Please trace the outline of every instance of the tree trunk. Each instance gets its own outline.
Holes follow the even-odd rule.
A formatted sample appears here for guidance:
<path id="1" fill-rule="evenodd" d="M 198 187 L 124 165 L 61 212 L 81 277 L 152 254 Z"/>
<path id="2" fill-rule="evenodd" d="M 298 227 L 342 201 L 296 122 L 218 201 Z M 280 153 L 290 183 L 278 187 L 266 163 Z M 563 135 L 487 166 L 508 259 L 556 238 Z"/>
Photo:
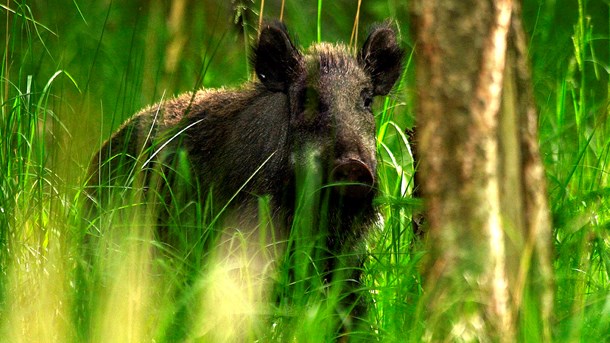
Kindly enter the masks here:
<path id="1" fill-rule="evenodd" d="M 418 151 L 421 185 L 426 207 L 430 261 L 426 268 L 427 322 L 426 340 L 502 341 L 511 342 L 527 334 L 519 326 L 526 319 L 538 322 L 536 337 L 548 342 L 550 338 L 549 320 L 552 303 L 550 252 L 550 224 L 543 167 L 540 160 L 537 139 L 537 116 L 533 102 L 526 51 L 526 43 L 520 19 L 520 6 L 511 0 L 417 0 L 413 8 L 414 30 L 417 39 L 416 46 Z M 539 311 L 523 311 L 525 301 Z"/>

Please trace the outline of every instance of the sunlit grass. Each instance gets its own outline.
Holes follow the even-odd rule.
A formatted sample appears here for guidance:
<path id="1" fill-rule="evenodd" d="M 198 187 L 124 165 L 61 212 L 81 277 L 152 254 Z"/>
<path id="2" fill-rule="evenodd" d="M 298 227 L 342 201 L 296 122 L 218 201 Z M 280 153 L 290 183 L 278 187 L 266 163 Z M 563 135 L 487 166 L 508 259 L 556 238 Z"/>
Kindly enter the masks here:
<path id="1" fill-rule="evenodd" d="M 600 34 L 593 25 L 595 19 L 609 20 L 593 13 L 592 4 L 580 0 L 572 17 L 575 21 L 566 26 L 570 29 L 572 53 L 559 59 L 568 66 L 559 70 L 547 105 L 541 107 L 541 136 L 542 148 L 547 160 L 547 171 L 555 231 L 556 303 L 556 319 L 555 334 L 561 341 L 595 341 L 608 339 L 610 330 L 610 259 L 609 212 L 610 186 L 608 182 L 610 138 L 608 122 L 608 71 L 599 67 L 605 64 L 599 57 L 605 55 L 600 49 Z M 539 27 L 541 37 L 552 35 L 553 27 Z M 538 55 L 551 60 L 554 56 L 542 53 Z M 603 39 L 607 50 L 608 36 Z M 544 80 L 545 76 L 539 74 L 539 79 Z"/>

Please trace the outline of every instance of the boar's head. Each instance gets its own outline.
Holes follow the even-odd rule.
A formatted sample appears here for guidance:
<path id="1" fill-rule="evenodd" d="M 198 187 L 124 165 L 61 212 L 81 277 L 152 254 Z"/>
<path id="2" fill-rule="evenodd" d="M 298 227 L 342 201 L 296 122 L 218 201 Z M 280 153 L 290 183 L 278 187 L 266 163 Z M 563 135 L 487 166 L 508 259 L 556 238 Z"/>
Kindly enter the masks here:
<path id="1" fill-rule="evenodd" d="M 323 184 L 343 184 L 334 188 L 343 200 L 355 204 L 370 203 L 376 184 L 376 164 L 375 120 L 371 108 L 373 96 L 387 95 L 401 74 L 403 51 L 399 46 L 394 30 L 387 24 L 374 27 L 360 50 L 355 57 L 346 46 L 326 43 L 315 44 L 302 54 L 294 45 L 282 23 L 266 23 L 261 30 L 258 43 L 254 50 L 253 65 L 259 80 L 269 91 L 285 93 L 288 99 L 289 133 L 292 155 L 291 160 L 292 168 L 297 169 L 313 159 L 317 162 Z"/>

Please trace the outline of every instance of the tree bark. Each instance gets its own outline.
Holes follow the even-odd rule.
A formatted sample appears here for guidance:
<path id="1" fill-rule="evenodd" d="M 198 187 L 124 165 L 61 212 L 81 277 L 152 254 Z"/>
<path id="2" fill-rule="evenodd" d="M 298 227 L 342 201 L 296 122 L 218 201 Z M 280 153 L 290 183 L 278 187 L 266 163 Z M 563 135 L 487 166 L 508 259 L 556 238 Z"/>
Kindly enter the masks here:
<path id="1" fill-rule="evenodd" d="M 430 263 L 426 266 L 427 322 L 426 340 L 506 341 L 511 342 L 522 335 L 519 325 L 524 316 L 532 316 L 520 310 L 526 294 L 529 301 L 539 305 L 540 335 L 546 342 L 551 338 L 548 324 L 552 303 L 550 255 L 550 225 L 543 168 L 539 155 L 537 139 L 537 115 L 533 102 L 523 31 L 521 27 L 519 5 L 511 0 L 417 0 L 413 8 L 413 20 L 416 37 L 417 109 L 419 172 L 426 209 Z"/>

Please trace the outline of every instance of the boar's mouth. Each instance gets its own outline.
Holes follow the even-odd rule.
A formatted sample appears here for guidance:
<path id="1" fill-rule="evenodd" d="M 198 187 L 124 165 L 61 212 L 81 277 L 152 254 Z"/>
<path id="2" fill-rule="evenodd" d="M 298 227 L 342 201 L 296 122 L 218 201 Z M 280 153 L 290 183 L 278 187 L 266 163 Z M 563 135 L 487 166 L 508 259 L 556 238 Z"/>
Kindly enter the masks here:
<path id="1" fill-rule="evenodd" d="M 330 177 L 340 195 L 355 200 L 361 200 L 367 198 L 372 194 L 374 186 L 374 176 L 370 167 L 365 163 L 358 159 L 347 159 L 337 163 L 330 173 Z"/>

